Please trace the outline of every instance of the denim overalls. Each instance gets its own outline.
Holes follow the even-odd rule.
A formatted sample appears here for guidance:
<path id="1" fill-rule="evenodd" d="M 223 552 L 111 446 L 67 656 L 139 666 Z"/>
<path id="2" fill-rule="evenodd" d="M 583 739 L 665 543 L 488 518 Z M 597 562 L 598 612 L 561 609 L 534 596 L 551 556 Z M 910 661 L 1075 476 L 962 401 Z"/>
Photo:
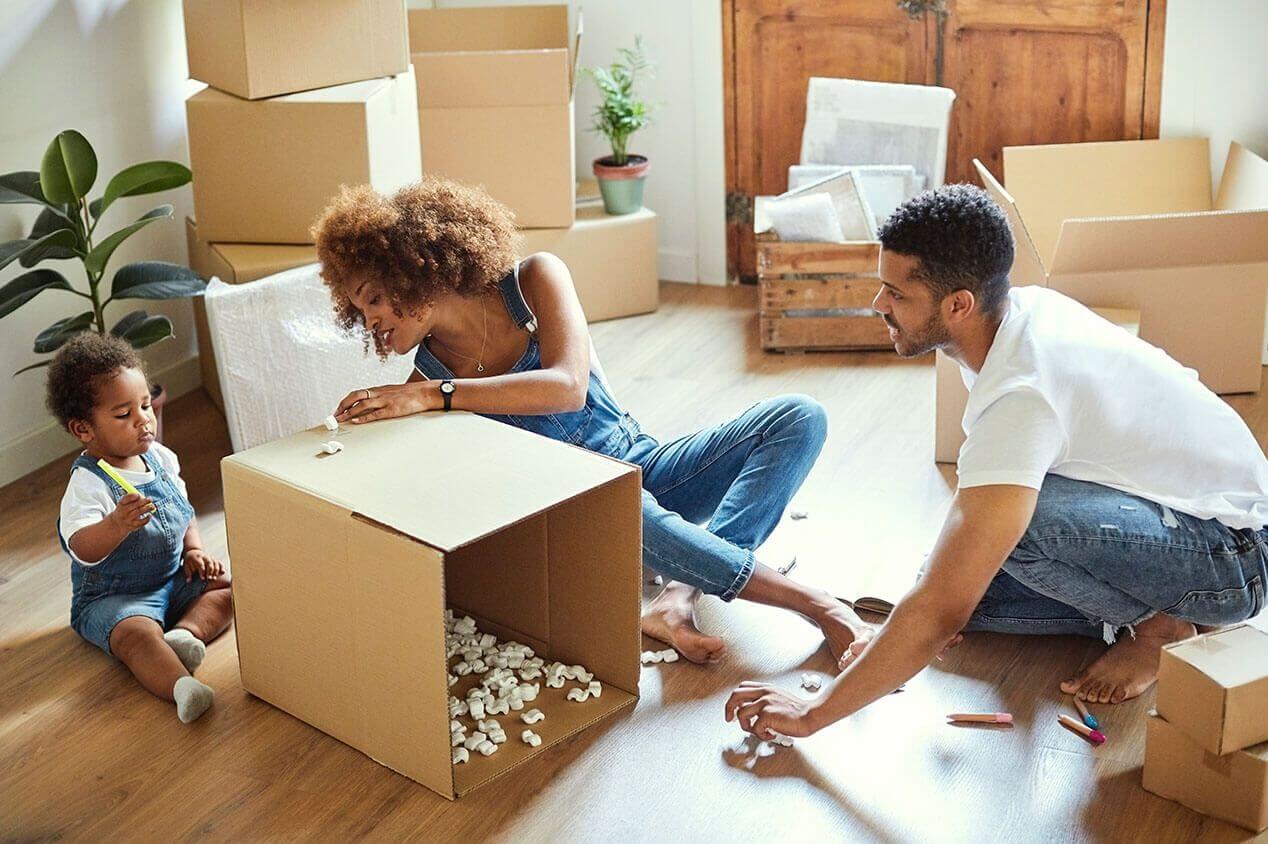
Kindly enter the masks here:
<path id="1" fill-rule="evenodd" d="M 826 417 L 817 403 L 804 396 L 779 397 L 759 403 L 731 422 L 663 445 L 641 430 L 637 422 L 620 408 L 593 356 L 584 408 L 570 413 L 533 415 L 484 415 L 494 420 L 638 465 L 642 469 L 643 559 L 647 568 L 731 601 L 747 583 L 755 564 L 753 552 L 770 534 L 819 453 L 826 433 Z M 536 320 L 520 289 L 518 264 L 498 283 L 502 299 L 515 324 L 530 335 L 528 347 L 509 373 L 541 369 Z M 454 379 L 453 373 L 430 352 L 425 341 L 416 348 L 414 368 L 427 379 Z"/>
<path id="2" fill-rule="evenodd" d="M 148 616 L 166 630 L 176 623 L 190 603 L 205 591 L 205 582 L 195 576 L 188 584 L 184 580 L 181 561 L 185 534 L 194 515 L 193 507 L 154 456 L 140 455 L 155 478 L 137 487 L 139 493 L 152 500 L 156 508 L 145 525 L 129 534 L 116 549 L 95 565 L 86 566 L 71 559 L 72 602 L 70 625 L 80 636 L 109 653 L 109 637 L 115 626 L 126 617 Z M 91 457 L 81 453 L 71 469 L 86 469 L 102 479 L 118 501 L 127 493 L 108 476 Z M 64 551 L 71 555 L 58 527 L 57 533 Z"/>

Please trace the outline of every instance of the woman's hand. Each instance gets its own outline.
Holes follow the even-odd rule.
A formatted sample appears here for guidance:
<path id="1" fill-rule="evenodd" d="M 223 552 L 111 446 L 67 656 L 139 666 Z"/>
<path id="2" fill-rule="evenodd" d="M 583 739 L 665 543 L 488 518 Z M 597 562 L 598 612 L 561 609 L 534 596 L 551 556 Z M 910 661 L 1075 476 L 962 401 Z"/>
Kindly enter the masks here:
<path id="1" fill-rule="evenodd" d="M 435 381 L 418 381 L 355 390 L 347 395 L 339 404 L 334 414 L 337 421 L 357 423 L 400 417 L 437 409 L 441 406 Z"/>
<path id="2" fill-rule="evenodd" d="M 772 685 L 746 681 L 733 691 L 725 704 L 725 717 L 726 721 L 737 720 L 741 728 L 760 739 L 770 741 L 775 733 L 787 737 L 806 737 L 817 731 L 819 727 L 814 721 L 815 701 L 804 699 Z"/>

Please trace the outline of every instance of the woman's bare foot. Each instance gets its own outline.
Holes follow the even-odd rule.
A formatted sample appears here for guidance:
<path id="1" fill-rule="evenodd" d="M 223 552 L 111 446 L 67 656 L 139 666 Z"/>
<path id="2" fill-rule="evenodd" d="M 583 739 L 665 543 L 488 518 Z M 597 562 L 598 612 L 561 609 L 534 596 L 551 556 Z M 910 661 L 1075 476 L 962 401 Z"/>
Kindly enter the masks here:
<path id="1" fill-rule="evenodd" d="M 826 593 L 823 602 L 817 602 L 816 611 L 809 617 L 822 631 L 834 661 L 839 665 L 856 642 L 869 640 L 874 634 L 873 627 L 861 619 L 853 609 Z"/>
<path id="2" fill-rule="evenodd" d="M 1153 685 L 1157 677 L 1161 649 L 1164 645 L 1196 635 L 1195 625 L 1158 613 L 1135 627 L 1135 636 L 1123 635 L 1101 656 L 1076 676 L 1061 683 L 1059 689 L 1089 702 L 1116 704 L 1140 695 Z"/>
<path id="3" fill-rule="evenodd" d="M 669 582 L 662 592 L 650 601 L 642 617 L 641 625 L 643 634 L 670 645 L 687 659 L 696 663 L 714 663 L 720 660 L 725 651 L 725 645 L 722 639 L 704 634 L 696 625 L 694 605 L 702 592 L 679 582 Z"/>
<path id="4" fill-rule="evenodd" d="M 840 659 L 838 663 L 839 670 L 843 670 L 855 659 L 862 654 L 875 634 L 875 628 L 871 628 L 868 633 L 859 637 L 852 643 L 847 651 Z M 964 637 L 962 633 L 957 633 L 946 643 L 936 658 L 941 661 L 950 650 L 960 644 Z"/>

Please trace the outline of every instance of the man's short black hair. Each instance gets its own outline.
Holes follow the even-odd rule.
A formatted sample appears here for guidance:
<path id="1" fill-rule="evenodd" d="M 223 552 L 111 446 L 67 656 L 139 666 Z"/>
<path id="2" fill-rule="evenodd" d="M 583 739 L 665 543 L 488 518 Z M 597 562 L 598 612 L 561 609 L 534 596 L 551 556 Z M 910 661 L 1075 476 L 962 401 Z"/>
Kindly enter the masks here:
<path id="1" fill-rule="evenodd" d="M 899 206 L 880 228 L 879 237 L 884 249 L 918 259 L 917 277 L 931 288 L 936 302 L 960 288 L 973 292 L 984 313 L 995 314 L 1002 308 L 1009 289 L 1008 275 L 1014 258 L 1013 238 L 1006 215 L 984 190 L 968 184 L 953 184 L 924 192 Z"/>

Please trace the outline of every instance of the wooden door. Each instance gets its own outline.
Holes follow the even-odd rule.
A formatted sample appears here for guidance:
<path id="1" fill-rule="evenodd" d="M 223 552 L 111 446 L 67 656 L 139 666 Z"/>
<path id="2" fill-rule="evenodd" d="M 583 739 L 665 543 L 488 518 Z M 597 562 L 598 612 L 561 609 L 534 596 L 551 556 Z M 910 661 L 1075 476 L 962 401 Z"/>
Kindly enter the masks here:
<path id="1" fill-rule="evenodd" d="M 1157 136 L 1157 108 L 1161 70 L 1161 38 L 1164 0 L 1045 0 L 952 0 L 943 30 L 943 83 L 956 91 L 948 147 L 946 182 L 977 182 L 971 159 L 980 158 L 997 177 L 1001 175 L 1003 146 L 1129 139 Z"/>
<path id="2" fill-rule="evenodd" d="M 891 0 L 724 0 L 725 102 L 727 116 L 728 224 L 728 270 L 745 281 L 755 281 L 754 241 L 752 231 L 752 199 L 756 196 L 782 193 L 786 189 L 788 167 L 799 162 L 808 80 L 813 76 L 844 77 L 874 81 L 931 83 L 933 70 L 928 42 L 933 29 L 930 20 L 910 17 Z"/>

